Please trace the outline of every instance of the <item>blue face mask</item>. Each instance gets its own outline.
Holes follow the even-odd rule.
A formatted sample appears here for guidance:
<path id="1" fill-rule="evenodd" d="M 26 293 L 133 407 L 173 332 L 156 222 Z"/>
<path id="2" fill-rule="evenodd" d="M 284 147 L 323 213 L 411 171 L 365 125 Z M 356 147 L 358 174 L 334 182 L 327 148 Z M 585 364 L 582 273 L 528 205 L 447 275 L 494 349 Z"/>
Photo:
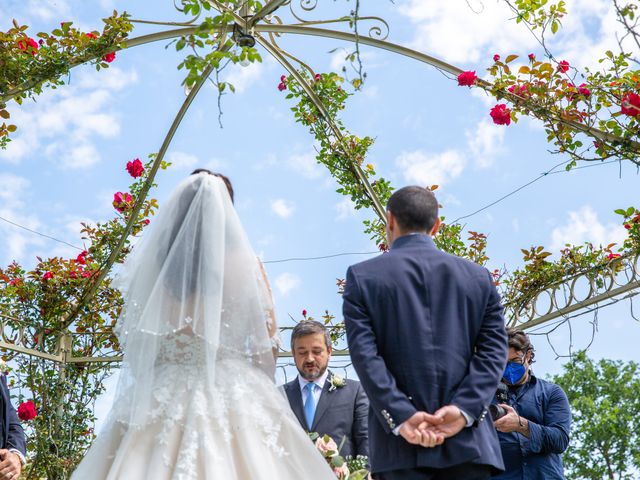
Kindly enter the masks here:
<path id="1" fill-rule="evenodd" d="M 503 374 L 503 377 L 509 384 L 514 385 L 523 378 L 526 372 L 526 368 L 523 364 L 515 362 L 508 362 Z"/>

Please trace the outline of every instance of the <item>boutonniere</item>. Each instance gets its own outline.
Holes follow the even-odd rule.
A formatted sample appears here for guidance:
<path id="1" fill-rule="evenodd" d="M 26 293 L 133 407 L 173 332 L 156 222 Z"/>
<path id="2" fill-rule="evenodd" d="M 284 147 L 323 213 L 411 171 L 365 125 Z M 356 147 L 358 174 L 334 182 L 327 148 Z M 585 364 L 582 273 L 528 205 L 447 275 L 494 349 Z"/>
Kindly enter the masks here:
<path id="1" fill-rule="evenodd" d="M 345 387 L 346 383 L 346 382 L 345 378 L 338 375 L 332 375 L 330 379 L 330 385 L 331 385 L 329 389 L 330 392 L 339 388 Z"/>

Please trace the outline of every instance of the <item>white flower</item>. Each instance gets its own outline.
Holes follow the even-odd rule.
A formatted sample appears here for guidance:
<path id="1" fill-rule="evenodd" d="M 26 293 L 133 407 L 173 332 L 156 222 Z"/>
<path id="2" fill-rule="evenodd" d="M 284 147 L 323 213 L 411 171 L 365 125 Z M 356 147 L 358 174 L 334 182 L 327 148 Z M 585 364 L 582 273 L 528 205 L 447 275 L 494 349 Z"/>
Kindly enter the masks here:
<path id="1" fill-rule="evenodd" d="M 332 391 L 345 386 L 346 382 L 345 378 L 338 375 L 332 375 L 330 379 L 330 381 L 331 387 L 330 385 L 329 391 Z"/>

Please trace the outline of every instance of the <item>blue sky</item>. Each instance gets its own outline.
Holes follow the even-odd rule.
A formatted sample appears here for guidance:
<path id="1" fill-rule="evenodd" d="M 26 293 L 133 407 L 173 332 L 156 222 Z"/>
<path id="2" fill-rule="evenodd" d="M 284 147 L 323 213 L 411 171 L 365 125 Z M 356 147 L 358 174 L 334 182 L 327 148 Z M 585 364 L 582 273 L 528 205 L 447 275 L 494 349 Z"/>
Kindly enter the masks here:
<path id="1" fill-rule="evenodd" d="M 376 250 L 362 231 L 361 220 L 371 213 L 355 213 L 324 169 L 315 164 L 313 138 L 294 121 L 287 102 L 276 87 L 284 70 L 264 53 L 263 65 L 229 68 L 223 75 L 237 87 L 237 93 L 223 97 L 223 130 L 218 127 L 215 91 L 209 86 L 198 96 L 167 155 L 175 166 L 159 174 L 156 195 L 161 205 L 176 184 L 195 167 L 202 166 L 224 171 L 234 183 L 239 211 L 257 253 L 265 260 L 275 293 L 280 323 L 286 325 L 304 309 L 316 316 L 327 309 L 339 316 L 341 303 L 335 284 L 349 265 L 367 256 L 344 256 L 323 260 L 268 263 L 274 260 Z M 126 161 L 157 151 L 175 114 L 185 97 L 177 65 L 182 56 L 162 42 L 119 52 L 108 72 L 79 67 L 70 74 L 70 85 L 10 109 L 20 129 L 6 151 L 0 151 L 0 216 L 80 246 L 79 223 L 110 218 L 112 194 L 127 187 Z M 443 215 L 451 219 L 466 215 L 539 176 L 567 158 L 551 155 L 541 125 L 526 118 L 508 127 L 492 125 L 488 113 L 493 102 L 481 93 L 462 88 L 431 67 L 406 58 L 364 47 L 363 56 L 368 77 L 364 90 L 350 99 L 343 119 L 350 131 L 377 138 L 368 161 L 395 186 L 437 184 Z M 550 175 L 493 207 L 465 220 L 468 229 L 487 233 L 491 268 L 520 266 L 522 248 L 543 244 L 557 251 L 565 242 L 607 244 L 624 238 L 613 209 L 636 204 L 639 178 L 632 166 L 611 164 Z M 508 19 L 512 16 L 500 2 L 397 0 L 364 3 L 362 14 L 381 15 L 391 24 L 390 41 L 410 46 L 482 75 L 494 53 L 544 56 L 534 37 Z M 177 19 L 171 1 L 4 0 L 0 6 L 0 28 L 7 29 L 12 17 L 30 26 L 29 33 L 56 28 L 60 20 L 71 21 L 86 30 L 101 29 L 99 19 L 125 7 L 135 19 Z M 565 20 L 565 31 L 551 43 L 552 52 L 579 68 L 596 65 L 599 53 L 615 46 L 615 22 L 607 0 L 568 0 L 569 16 Z M 638 327 L 627 301 L 600 311 L 591 356 L 629 360 L 637 358 Z M 77 255 L 75 250 L 0 222 L 0 261 L 4 265 L 14 259 L 30 267 L 36 255 Z M 279 44 L 323 72 L 340 67 L 347 44 L 327 39 L 283 37 Z M 574 349 L 586 346 L 591 338 L 593 315 L 585 315 L 558 329 L 550 338 L 559 354 L 568 354 L 572 337 Z M 557 360 L 545 337 L 536 337 L 538 375 L 558 373 L 564 360 Z M 354 1 L 324 2 L 312 18 L 327 18 L 348 14 Z M 137 26 L 133 36 L 155 30 L 147 26 Z"/>

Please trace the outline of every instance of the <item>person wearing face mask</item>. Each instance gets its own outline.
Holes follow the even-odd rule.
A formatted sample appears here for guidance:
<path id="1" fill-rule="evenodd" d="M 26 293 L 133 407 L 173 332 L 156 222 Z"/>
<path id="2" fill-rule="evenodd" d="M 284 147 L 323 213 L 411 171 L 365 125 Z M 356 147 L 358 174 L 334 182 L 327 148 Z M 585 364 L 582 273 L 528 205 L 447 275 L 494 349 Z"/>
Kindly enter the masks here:
<path id="1" fill-rule="evenodd" d="M 531 370 L 531 365 L 535 356 L 534 348 L 525 332 L 511 327 L 508 332 L 509 357 L 502 380 L 507 387 L 507 403 L 499 403 L 496 397 L 494 402 L 504 409 L 502 416 L 493 421 L 498 434 L 505 467 L 505 471 L 491 478 L 503 480 L 547 480 L 564 479 L 563 467 L 561 455 L 569 445 L 570 435 L 571 413 L 567 396 L 560 386 L 536 377 Z"/>

